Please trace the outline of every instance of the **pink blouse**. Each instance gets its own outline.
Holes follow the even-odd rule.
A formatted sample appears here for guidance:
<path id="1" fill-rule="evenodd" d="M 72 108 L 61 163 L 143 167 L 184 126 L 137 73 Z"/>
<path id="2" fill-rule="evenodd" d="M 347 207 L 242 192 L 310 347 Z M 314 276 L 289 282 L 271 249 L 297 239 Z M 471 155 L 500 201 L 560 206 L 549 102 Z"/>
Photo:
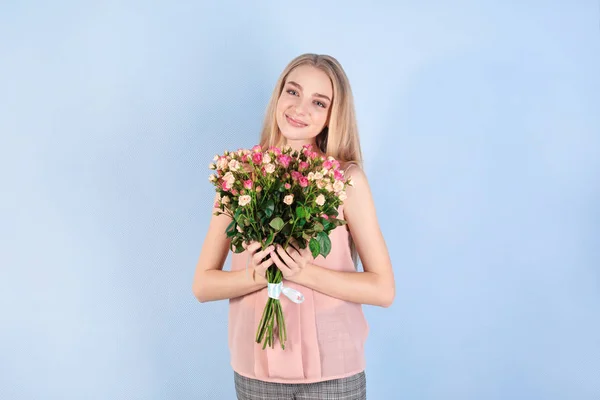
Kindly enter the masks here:
<path id="1" fill-rule="evenodd" d="M 369 328 L 362 310 L 362 305 L 337 299 L 297 284 L 284 280 L 283 285 L 298 290 L 306 297 L 303 303 L 295 304 L 282 294 L 280 298 L 287 329 L 287 339 L 284 351 L 275 337 L 275 348 L 267 347 L 263 351 L 262 344 L 256 343 L 255 339 L 258 325 L 268 298 L 267 288 L 241 297 L 230 299 L 229 314 L 229 345 L 232 369 L 245 377 L 271 382 L 286 383 L 310 383 L 350 376 L 365 370 L 364 344 L 367 338 Z M 338 271 L 355 271 L 349 245 L 349 234 L 346 225 L 338 227 L 331 232 L 330 237 L 332 244 L 331 251 L 327 258 L 320 256 L 312 262 L 316 265 Z M 248 253 L 232 254 L 231 271 L 246 269 Z M 343 205 L 339 217 L 343 219 Z"/>

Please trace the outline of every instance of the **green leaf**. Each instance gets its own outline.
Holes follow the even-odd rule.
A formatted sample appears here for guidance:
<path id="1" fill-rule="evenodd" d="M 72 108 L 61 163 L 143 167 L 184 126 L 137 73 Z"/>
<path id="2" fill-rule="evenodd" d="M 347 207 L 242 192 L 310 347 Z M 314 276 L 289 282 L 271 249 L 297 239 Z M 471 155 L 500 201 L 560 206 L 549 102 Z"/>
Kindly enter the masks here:
<path id="1" fill-rule="evenodd" d="M 272 220 L 271 221 L 269 225 L 277 231 L 279 231 L 283 228 L 284 224 L 284 222 L 281 218 L 277 217 Z"/>
<path id="2" fill-rule="evenodd" d="M 304 219 L 301 219 L 297 221 L 296 226 L 297 227 L 301 228 L 305 226 L 304 225 L 308 222 Z"/>
<path id="3" fill-rule="evenodd" d="M 233 236 L 234 234 L 235 236 L 236 228 L 236 222 L 234 219 L 228 226 L 226 229 L 226 233 L 228 238 Z"/>
<path id="4" fill-rule="evenodd" d="M 320 246 L 320 253 L 323 257 L 327 257 L 327 256 L 331 251 L 331 241 L 328 235 L 324 232 L 319 232 L 317 236 L 317 240 Z"/>
<path id="5" fill-rule="evenodd" d="M 268 199 L 265 206 L 264 210 L 266 217 L 270 218 L 273 214 L 275 207 L 274 201 L 272 199 Z"/>
<path id="6" fill-rule="evenodd" d="M 306 212 L 304 208 L 305 207 L 297 207 L 296 210 L 296 214 L 297 218 L 301 219 L 306 217 Z"/>
<path id="7" fill-rule="evenodd" d="M 274 232 L 271 232 L 267 239 L 267 240 L 264 245 L 264 248 L 268 247 L 273 241 L 275 236 Z"/>
<path id="8" fill-rule="evenodd" d="M 318 222 L 315 222 L 313 228 L 315 232 L 320 232 L 324 230 L 324 225 Z"/>
<path id="9" fill-rule="evenodd" d="M 287 237 L 288 236 L 292 233 L 292 224 L 288 223 L 287 223 L 280 232 L 280 234 Z"/>
<path id="10" fill-rule="evenodd" d="M 311 252 L 313 256 L 313 258 L 317 258 L 321 251 L 320 246 L 318 241 L 313 238 L 311 240 L 310 238 L 309 247 Z"/>

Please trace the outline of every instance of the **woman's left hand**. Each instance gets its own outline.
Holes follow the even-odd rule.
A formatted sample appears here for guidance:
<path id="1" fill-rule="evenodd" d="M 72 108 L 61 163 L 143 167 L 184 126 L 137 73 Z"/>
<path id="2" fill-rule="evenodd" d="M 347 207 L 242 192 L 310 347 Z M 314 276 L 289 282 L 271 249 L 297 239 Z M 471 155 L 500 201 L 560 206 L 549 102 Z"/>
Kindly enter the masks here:
<path id="1" fill-rule="evenodd" d="M 270 256 L 276 266 L 281 270 L 282 274 L 285 279 L 293 282 L 294 280 L 303 269 L 310 264 L 313 259 L 312 254 L 308 248 L 301 249 L 296 241 L 291 241 L 290 245 L 287 248 L 287 253 L 281 245 L 276 245 L 276 249 Z"/>

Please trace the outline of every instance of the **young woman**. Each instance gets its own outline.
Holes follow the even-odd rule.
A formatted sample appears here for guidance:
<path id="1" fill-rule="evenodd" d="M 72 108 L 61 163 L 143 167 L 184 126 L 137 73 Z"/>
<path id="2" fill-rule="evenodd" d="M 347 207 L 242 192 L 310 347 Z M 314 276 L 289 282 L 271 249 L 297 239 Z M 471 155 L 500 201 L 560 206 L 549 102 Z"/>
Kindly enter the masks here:
<path id="1" fill-rule="evenodd" d="M 379 226 L 372 196 L 366 176 L 362 169 L 362 159 L 351 88 L 344 70 L 336 59 L 326 55 L 304 54 L 291 61 L 279 77 L 268 107 L 260 141 L 262 148 L 287 145 L 299 150 L 305 145 L 311 145 L 320 155 L 336 157 L 354 183 L 347 191 L 347 198 L 339 209 L 340 217 L 348 222 L 331 232 L 332 250 L 326 259 L 320 256 L 314 260 L 308 250 L 297 250 L 271 246 L 261 252 L 259 243 L 247 244 L 243 253 L 232 255 L 231 271 L 222 271 L 229 249 L 229 242 L 224 232 L 231 220 L 226 216 L 213 216 L 198 261 L 193 283 L 193 292 L 200 302 L 229 299 L 229 345 L 235 385 L 238 399 L 366 399 L 366 387 L 364 345 L 369 329 L 362 311 L 362 303 L 384 307 L 391 306 L 395 296 L 395 285 L 392 267 L 387 248 Z M 303 304 L 295 304 L 283 297 L 281 301 L 286 322 L 288 337 L 285 350 L 280 347 L 262 349 L 262 345 L 255 342 L 256 331 L 268 297 L 265 271 L 272 264 L 282 271 L 286 286 L 300 291 L 305 297 Z M 362 262 L 363 272 L 357 269 L 358 258 Z"/>

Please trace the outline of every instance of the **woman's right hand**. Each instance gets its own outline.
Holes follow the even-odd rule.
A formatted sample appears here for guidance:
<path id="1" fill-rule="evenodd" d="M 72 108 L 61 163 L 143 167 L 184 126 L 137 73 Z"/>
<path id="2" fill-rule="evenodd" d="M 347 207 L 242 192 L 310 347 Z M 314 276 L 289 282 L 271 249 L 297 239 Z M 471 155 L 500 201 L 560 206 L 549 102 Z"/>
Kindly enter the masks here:
<path id="1" fill-rule="evenodd" d="M 244 243 L 242 245 L 246 251 L 250 252 L 250 261 L 249 265 L 253 270 L 253 279 L 255 283 L 266 284 L 268 283 L 266 277 L 266 271 L 273 263 L 273 259 L 269 255 L 275 250 L 273 245 L 268 246 L 265 250 L 257 251 L 261 249 L 261 243 L 255 241 L 248 244 Z"/>

